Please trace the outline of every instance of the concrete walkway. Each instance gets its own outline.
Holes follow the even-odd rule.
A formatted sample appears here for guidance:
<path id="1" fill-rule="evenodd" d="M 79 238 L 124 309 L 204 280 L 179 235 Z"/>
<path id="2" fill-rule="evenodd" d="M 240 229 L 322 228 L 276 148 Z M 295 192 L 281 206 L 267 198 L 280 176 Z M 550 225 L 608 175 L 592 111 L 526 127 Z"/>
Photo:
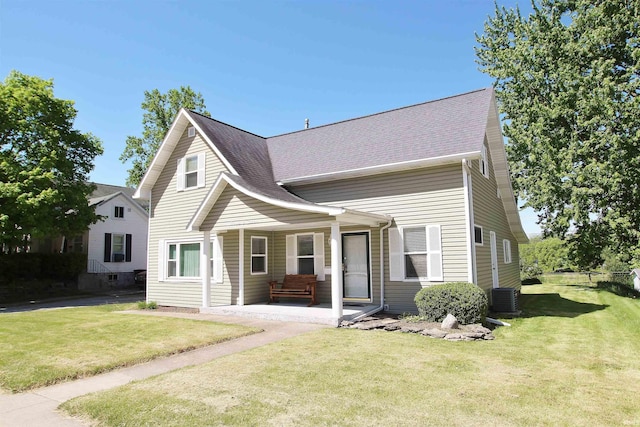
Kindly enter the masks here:
<path id="1" fill-rule="evenodd" d="M 158 359 L 142 364 L 116 370 L 96 376 L 33 390 L 29 392 L 16 394 L 0 394 L 0 426 L 13 427 L 41 427 L 83 426 L 84 424 L 57 411 L 57 407 L 62 403 L 75 397 L 120 386 L 135 380 L 143 379 L 184 367 L 205 363 L 220 357 L 250 349 L 323 328 L 328 326 L 318 324 L 283 322 L 224 315 L 175 313 L 148 311 L 136 311 L 135 314 L 145 314 L 153 316 L 169 316 L 238 324 L 264 329 L 263 332 L 172 356 Z"/>

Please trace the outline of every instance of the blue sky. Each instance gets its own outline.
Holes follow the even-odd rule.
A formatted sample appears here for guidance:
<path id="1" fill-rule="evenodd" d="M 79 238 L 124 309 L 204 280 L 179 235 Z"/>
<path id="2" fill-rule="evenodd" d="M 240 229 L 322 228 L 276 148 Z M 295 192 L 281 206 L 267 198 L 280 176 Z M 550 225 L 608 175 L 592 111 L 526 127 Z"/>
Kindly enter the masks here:
<path id="1" fill-rule="evenodd" d="M 0 0 L 0 78 L 4 79 L 12 69 L 54 81 L 56 97 L 75 101 L 78 112 L 75 128 L 97 135 L 103 142 L 105 154 L 97 159 L 92 181 L 124 186 L 127 166 L 118 161 L 128 135 L 141 135 L 143 91 L 158 88 L 162 93 L 185 84 L 202 93 L 212 117 L 265 137 L 302 129 L 306 117 L 315 126 L 462 93 L 491 85 L 493 80 L 479 71 L 474 57 L 475 33 L 482 33 L 484 23 L 494 9 L 493 0 L 351 1 L 98 1 L 64 0 L 46 1 Z M 527 210 L 521 215 L 527 234 L 539 233 L 534 212 Z M 499 5 L 515 6 L 515 0 L 503 1 Z M 528 1 L 519 1 L 527 11 Z"/>

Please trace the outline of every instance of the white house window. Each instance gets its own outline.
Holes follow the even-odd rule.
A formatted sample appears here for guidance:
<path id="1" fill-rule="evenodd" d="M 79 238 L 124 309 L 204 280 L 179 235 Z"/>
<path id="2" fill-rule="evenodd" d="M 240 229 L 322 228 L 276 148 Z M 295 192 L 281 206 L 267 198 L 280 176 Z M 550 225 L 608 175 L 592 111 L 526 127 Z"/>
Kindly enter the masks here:
<path id="1" fill-rule="evenodd" d="M 104 235 L 104 257 L 103 261 L 106 263 L 111 262 L 131 262 L 132 258 L 132 234 L 106 233 Z"/>
<path id="2" fill-rule="evenodd" d="M 173 243 L 168 245 L 167 264 L 167 277 L 200 277 L 200 242 L 195 243 Z"/>
<path id="3" fill-rule="evenodd" d="M 316 274 L 319 281 L 325 281 L 324 266 L 324 233 L 308 233 L 304 234 L 286 235 L 286 274 Z"/>
<path id="4" fill-rule="evenodd" d="M 182 241 L 172 240 L 168 241 L 164 240 L 159 240 L 158 265 L 158 280 L 161 281 L 179 279 L 195 279 L 203 277 L 201 259 L 204 250 L 202 238 L 192 240 Z M 210 245 L 210 255 L 211 281 L 217 283 L 222 283 L 223 279 L 222 237 L 218 236 L 211 236 Z"/>
<path id="5" fill-rule="evenodd" d="M 251 274 L 267 274 L 267 237 L 257 237 L 251 236 Z"/>
<path id="6" fill-rule="evenodd" d="M 298 274 L 314 274 L 314 256 L 313 237 L 312 233 L 307 235 L 297 235 L 297 267 Z"/>
<path id="7" fill-rule="evenodd" d="M 123 262 L 125 259 L 125 235 L 121 234 L 112 234 L 112 258 L 113 262 Z"/>
<path id="8" fill-rule="evenodd" d="M 389 229 L 389 249 L 390 265 L 389 272 L 391 281 L 415 280 L 442 281 L 443 277 L 441 238 L 441 230 L 439 225 L 432 225 L 424 226 L 412 226 Z"/>
<path id="9" fill-rule="evenodd" d="M 188 128 L 188 137 L 194 137 L 195 135 L 195 127 L 192 126 Z"/>
<path id="10" fill-rule="evenodd" d="M 177 173 L 177 190 L 182 191 L 188 189 L 204 187 L 205 183 L 205 153 L 198 153 L 200 154 L 191 155 L 178 160 Z"/>
<path id="11" fill-rule="evenodd" d="M 483 246 L 483 228 L 480 226 L 475 225 L 474 228 L 474 240 L 475 244 L 479 246 Z"/>
<path id="12" fill-rule="evenodd" d="M 114 217 L 117 218 L 124 218 L 124 207 L 122 206 L 115 206 L 114 209 Z"/>
<path id="13" fill-rule="evenodd" d="M 418 227 L 414 228 L 403 228 L 404 253 L 405 273 L 405 278 L 409 279 L 426 278 L 427 276 L 427 244 L 426 227 Z"/>
<path id="14" fill-rule="evenodd" d="M 508 264 L 512 262 L 511 245 L 511 244 L 510 240 L 509 240 L 504 239 L 503 242 L 504 264 Z"/>
<path id="15" fill-rule="evenodd" d="M 479 162 L 479 167 L 481 172 L 485 177 L 489 178 L 489 169 L 488 164 L 487 149 L 485 145 L 483 145 L 482 148 L 481 154 L 481 158 Z"/>

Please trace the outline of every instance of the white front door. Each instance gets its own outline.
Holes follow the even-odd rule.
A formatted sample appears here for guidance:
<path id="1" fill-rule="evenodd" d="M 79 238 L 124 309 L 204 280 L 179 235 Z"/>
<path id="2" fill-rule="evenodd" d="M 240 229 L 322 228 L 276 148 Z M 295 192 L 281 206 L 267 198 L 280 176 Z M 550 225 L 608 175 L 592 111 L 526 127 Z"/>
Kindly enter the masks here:
<path id="1" fill-rule="evenodd" d="M 346 233 L 342 234 L 343 263 L 343 275 L 344 299 L 370 299 L 369 249 L 369 234 L 365 232 L 360 233 Z"/>
<path id="2" fill-rule="evenodd" d="M 496 235 L 494 231 L 490 231 L 491 260 L 491 264 L 492 278 L 493 288 L 499 288 L 498 270 L 498 263 L 496 241 Z"/>

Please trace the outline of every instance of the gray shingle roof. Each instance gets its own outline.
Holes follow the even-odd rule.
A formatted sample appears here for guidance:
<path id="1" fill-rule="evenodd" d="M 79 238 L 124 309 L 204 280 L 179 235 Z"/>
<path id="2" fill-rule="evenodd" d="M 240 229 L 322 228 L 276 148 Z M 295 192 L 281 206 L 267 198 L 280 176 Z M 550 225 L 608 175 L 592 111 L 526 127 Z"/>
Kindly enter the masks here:
<path id="1" fill-rule="evenodd" d="M 353 170 L 481 151 L 493 89 L 487 88 L 464 94 L 327 125 L 278 136 L 267 138 L 267 145 L 273 168 L 273 176 L 276 181 L 285 181 L 307 176 L 323 175 Z"/>
<path id="2" fill-rule="evenodd" d="M 352 170 L 481 151 L 493 91 L 489 88 L 451 97 L 323 126 L 268 138 L 262 137 L 191 111 L 187 112 L 243 179 L 243 184 L 265 195 L 286 201 L 299 203 L 304 201 L 280 187 L 276 182 L 308 176 L 329 174 Z"/>
<path id="3" fill-rule="evenodd" d="M 273 177 L 271 163 L 268 152 L 265 138 L 256 135 L 216 120 L 201 115 L 191 111 L 187 111 L 190 116 L 206 134 L 211 141 L 237 172 L 241 176 L 231 178 L 251 191 L 261 193 L 266 196 L 288 202 L 310 204 L 310 202 L 301 199 L 285 190 L 276 183 Z"/>

